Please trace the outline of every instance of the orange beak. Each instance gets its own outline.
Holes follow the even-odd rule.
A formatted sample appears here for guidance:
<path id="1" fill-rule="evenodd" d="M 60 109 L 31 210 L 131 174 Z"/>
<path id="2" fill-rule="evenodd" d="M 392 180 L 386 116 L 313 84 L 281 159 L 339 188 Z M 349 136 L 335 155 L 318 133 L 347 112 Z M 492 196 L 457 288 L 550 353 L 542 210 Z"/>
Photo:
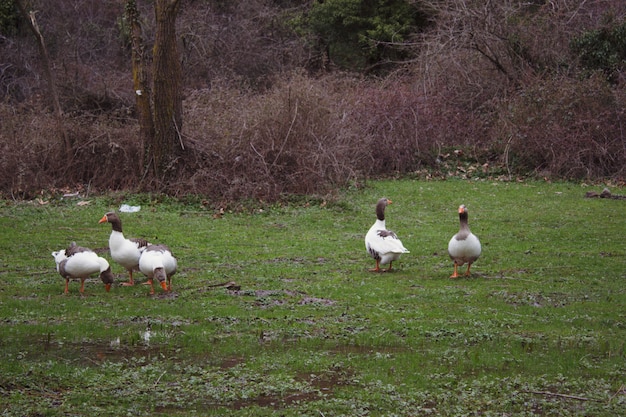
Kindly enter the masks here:
<path id="1" fill-rule="evenodd" d="M 109 292 L 111 287 L 111 284 L 105 284 L 105 288 L 106 292 Z"/>
<path id="2" fill-rule="evenodd" d="M 391 199 L 387 199 L 388 204 L 392 204 L 392 200 Z"/>
<path id="3" fill-rule="evenodd" d="M 160 282 L 160 284 L 163 289 L 163 290 L 167 292 L 168 290 L 167 285 L 165 281 L 161 281 L 163 282 Z"/>
<path id="4" fill-rule="evenodd" d="M 98 224 L 99 223 L 109 222 L 108 221 L 106 214 L 99 220 Z"/>
<path id="5" fill-rule="evenodd" d="M 461 214 L 465 211 L 465 208 L 462 206 L 460 206 L 458 210 L 458 213 Z"/>

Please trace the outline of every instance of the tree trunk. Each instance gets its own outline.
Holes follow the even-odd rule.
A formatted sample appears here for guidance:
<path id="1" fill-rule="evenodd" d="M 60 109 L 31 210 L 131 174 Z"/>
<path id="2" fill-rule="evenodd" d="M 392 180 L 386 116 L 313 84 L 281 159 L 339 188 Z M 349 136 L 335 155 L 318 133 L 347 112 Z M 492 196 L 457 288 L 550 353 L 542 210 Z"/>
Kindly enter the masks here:
<path id="1" fill-rule="evenodd" d="M 135 0 L 128 0 L 126 4 L 126 17 L 130 27 L 130 33 L 132 56 L 132 65 L 133 87 L 135 92 L 135 96 L 137 113 L 140 129 L 140 135 L 142 154 L 140 162 L 142 173 L 146 168 L 145 154 L 145 149 L 152 142 L 154 135 L 154 125 L 152 117 L 151 92 L 149 82 L 148 67 L 146 61 L 145 50 L 142 35 L 142 28 L 140 23 L 139 14 Z"/>
<path id="2" fill-rule="evenodd" d="M 153 52 L 153 88 L 154 96 L 153 110 L 154 134 L 151 141 L 146 148 L 149 166 L 157 180 L 163 180 L 176 169 L 177 160 L 184 149 L 181 136 L 182 122 L 182 105 L 181 82 L 182 70 L 177 48 L 176 23 L 180 0 L 155 0 L 155 6 L 156 28 L 155 41 Z"/>

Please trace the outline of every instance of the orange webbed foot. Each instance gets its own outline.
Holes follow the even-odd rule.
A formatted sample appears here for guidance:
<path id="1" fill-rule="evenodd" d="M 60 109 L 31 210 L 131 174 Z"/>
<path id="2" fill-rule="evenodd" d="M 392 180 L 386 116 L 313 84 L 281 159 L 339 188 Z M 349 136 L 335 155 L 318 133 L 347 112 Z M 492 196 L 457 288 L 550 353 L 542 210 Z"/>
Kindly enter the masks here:
<path id="1" fill-rule="evenodd" d="M 458 266 L 455 261 L 454 268 L 454 273 L 449 277 L 452 278 L 457 278 L 461 275 L 458 274 Z"/>
<path id="2" fill-rule="evenodd" d="M 379 260 L 376 260 L 376 264 L 375 268 L 371 269 L 368 270 L 371 272 L 381 272 L 382 270 L 380 268 Z"/>

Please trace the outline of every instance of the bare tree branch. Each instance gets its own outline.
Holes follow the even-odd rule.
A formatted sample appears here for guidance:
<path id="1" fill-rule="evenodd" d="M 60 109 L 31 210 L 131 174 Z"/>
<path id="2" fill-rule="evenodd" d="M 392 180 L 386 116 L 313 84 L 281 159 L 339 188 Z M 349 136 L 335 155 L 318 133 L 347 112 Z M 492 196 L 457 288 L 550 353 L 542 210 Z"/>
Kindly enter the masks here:
<path id="1" fill-rule="evenodd" d="M 53 74 L 51 69 L 50 58 L 45 42 L 38 25 L 36 18 L 36 12 L 32 10 L 28 10 L 24 0 L 16 0 L 16 4 L 21 14 L 28 23 L 28 27 L 36 38 L 42 62 L 44 73 L 48 86 L 57 125 L 57 131 L 62 138 L 66 154 L 70 154 L 71 150 L 71 146 L 68 135 L 63 122 L 63 112 L 61 106 L 58 92 Z"/>

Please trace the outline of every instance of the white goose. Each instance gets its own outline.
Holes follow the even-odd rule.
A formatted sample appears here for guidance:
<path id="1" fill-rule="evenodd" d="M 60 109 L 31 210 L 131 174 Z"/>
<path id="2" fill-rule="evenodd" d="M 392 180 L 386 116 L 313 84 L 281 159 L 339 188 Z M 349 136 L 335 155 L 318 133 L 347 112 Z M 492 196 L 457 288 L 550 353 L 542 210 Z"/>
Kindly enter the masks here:
<path id="1" fill-rule="evenodd" d="M 122 224 L 118 215 L 114 212 L 107 212 L 99 221 L 99 223 L 111 222 L 112 230 L 109 240 L 109 247 L 112 259 L 124 267 L 129 272 L 129 282 L 121 284 L 128 286 L 134 285 L 133 274 L 133 270 L 139 270 L 139 261 L 141 254 L 149 244 L 147 240 L 134 238 L 128 239 L 124 237 L 122 230 Z"/>
<path id="2" fill-rule="evenodd" d="M 448 253 L 454 264 L 454 272 L 449 278 L 456 278 L 460 276 L 458 273 L 458 267 L 467 263 L 468 265 L 465 276 L 469 276 L 471 266 L 479 257 L 481 253 L 481 245 L 479 240 L 470 230 L 468 223 L 468 212 L 465 205 L 461 205 L 458 210 L 460 222 L 460 231 L 454 235 L 449 242 L 448 247 Z"/>
<path id="3" fill-rule="evenodd" d="M 172 254 L 169 248 L 165 245 L 148 245 L 143 252 L 139 260 L 139 268 L 142 273 L 148 277 L 148 282 L 151 288 L 150 294 L 154 294 L 153 281 L 156 277 L 164 291 L 171 291 L 171 277 L 176 273 L 177 265 L 177 260 Z"/>
<path id="4" fill-rule="evenodd" d="M 65 278 L 65 288 L 64 293 L 69 293 L 69 280 L 73 278 L 81 280 L 80 293 L 84 294 L 84 283 L 86 278 L 95 273 L 99 273 L 102 281 L 105 285 L 105 290 L 108 292 L 114 279 L 110 266 L 106 259 L 100 257 L 94 252 L 87 248 L 76 246 L 74 241 L 68 248 L 59 251 L 51 252 L 56 262 L 56 268 L 60 275 Z"/>
<path id="5" fill-rule="evenodd" d="M 391 199 L 382 198 L 377 202 L 376 210 L 377 220 L 370 228 L 365 237 L 365 244 L 367 252 L 376 260 L 376 268 L 369 270 L 374 272 L 385 271 L 380 269 L 380 265 L 390 264 L 386 271 L 391 271 L 392 267 L 392 262 L 398 259 L 404 253 L 409 253 L 395 233 L 386 229 L 385 218 L 385 209 L 387 205 L 392 203 Z"/>

